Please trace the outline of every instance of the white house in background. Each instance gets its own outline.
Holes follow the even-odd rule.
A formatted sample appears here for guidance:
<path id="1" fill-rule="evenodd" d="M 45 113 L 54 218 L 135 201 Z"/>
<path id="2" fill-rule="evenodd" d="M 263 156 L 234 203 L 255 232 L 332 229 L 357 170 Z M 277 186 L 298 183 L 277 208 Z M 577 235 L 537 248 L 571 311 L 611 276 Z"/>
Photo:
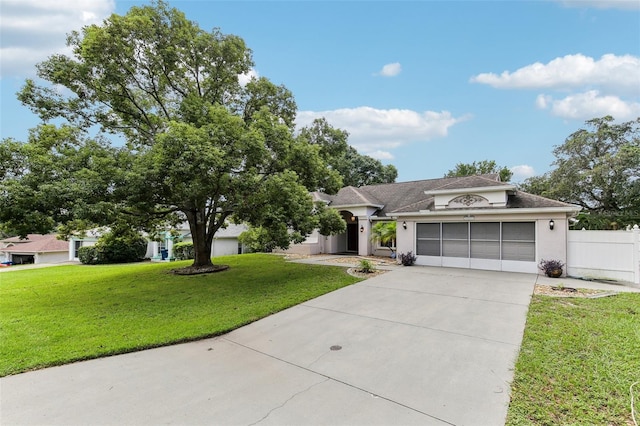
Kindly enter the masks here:
<path id="1" fill-rule="evenodd" d="M 183 223 L 175 227 L 173 231 L 167 231 L 160 234 L 160 241 L 149 241 L 145 257 L 149 258 L 153 261 L 166 261 L 175 260 L 173 248 L 176 241 L 192 242 L 191 234 L 187 223 Z M 219 229 L 214 238 L 212 245 L 211 256 L 215 257 L 234 254 L 241 254 L 246 251 L 243 245 L 239 242 L 238 238 L 241 233 L 248 229 L 246 225 L 229 224 L 225 229 Z M 83 238 L 79 238 L 75 237 L 71 238 L 68 244 L 68 260 L 78 260 L 78 249 L 83 246 L 91 246 L 95 244 L 99 237 L 99 233 L 94 232 Z"/>
<path id="2" fill-rule="evenodd" d="M 0 241 L 0 263 L 25 264 L 60 263 L 68 260 L 68 242 L 57 239 L 56 234 L 29 234 L 24 240 L 19 237 L 12 237 Z"/>
<path id="3" fill-rule="evenodd" d="M 379 221 L 397 221 L 396 248 L 398 253 L 413 252 L 417 257 L 416 264 L 492 270 L 537 273 L 540 259 L 558 259 L 566 264 L 568 219 L 576 215 L 580 208 L 576 206 L 519 191 L 515 186 L 500 181 L 498 175 L 488 175 L 432 179 L 417 181 L 343 188 L 335 195 L 314 192 L 314 198 L 339 211 L 347 223 L 347 232 L 334 236 L 312 235 L 303 243 L 292 246 L 290 252 L 305 254 L 332 253 L 351 253 L 363 256 L 389 254 L 389 249 L 371 240 L 373 225 Z"/>

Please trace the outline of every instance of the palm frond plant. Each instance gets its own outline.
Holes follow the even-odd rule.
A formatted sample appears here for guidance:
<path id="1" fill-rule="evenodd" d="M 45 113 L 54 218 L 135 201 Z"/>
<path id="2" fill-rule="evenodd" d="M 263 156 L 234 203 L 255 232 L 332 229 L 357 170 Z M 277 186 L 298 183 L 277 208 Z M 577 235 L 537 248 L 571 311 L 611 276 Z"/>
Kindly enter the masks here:
<path id="1" fill-rule="evenodd" d="M 395 252 L 396 230 L 397 222 L 393 221 L 389 221 L 385 222 L 378 222 L 373 226 L 371 240 L 379 242 L 380 246 L 388 247 L 391 251 L 391 257 L 395 257 Z"/>

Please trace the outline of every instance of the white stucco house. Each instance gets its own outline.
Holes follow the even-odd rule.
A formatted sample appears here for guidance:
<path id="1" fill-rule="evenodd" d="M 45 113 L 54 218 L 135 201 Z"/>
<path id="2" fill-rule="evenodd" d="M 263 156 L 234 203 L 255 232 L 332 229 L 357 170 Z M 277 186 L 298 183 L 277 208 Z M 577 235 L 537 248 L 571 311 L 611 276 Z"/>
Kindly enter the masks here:
<path id="1" fill-rule="evenodd" d="M 314 192 L 314 198 L 339 211 L 347 224 L 347 232 L 334 236 L 312 235 L 303 243 L 292 246 L 289 251 L 302 254 L 337 253 L 351 253 L 363 256 L 389 253 L 389 249 L 379 245 L 371 239 L 373 225 L 378 221 L 395 221 L 397 225 L 395 250 L 399 253 L 413 252 L 417 257 L 416 264 L 490 270 L 537 273 L 540 259 L 558 259 L 566 264 L 568 219 L 576 215 L 580 207 L 519 191 L 514 185 L 500 181 L 498 175 L 475 176 L 431 179 L 417 181 L 343 188 L 335 196 Z"/>
<path id="2" fill-rule="evenodd" d="M 60 263 L 68 260 L 68 242 L 59 240 L 55 234 L 29 234 L 24 240 L 19 237 L 12 237 L 0 241 L 0 263 L 24 264 Z"/>

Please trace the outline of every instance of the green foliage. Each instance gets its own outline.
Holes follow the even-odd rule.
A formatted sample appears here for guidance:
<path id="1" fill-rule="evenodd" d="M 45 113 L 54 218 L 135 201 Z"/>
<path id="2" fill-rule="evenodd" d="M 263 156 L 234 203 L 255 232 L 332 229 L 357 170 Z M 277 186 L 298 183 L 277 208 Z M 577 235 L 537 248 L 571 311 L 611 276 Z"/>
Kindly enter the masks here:
<path id="1" fill-rule="evenodd" d="M 366 259 L 360 259 L 359 264 L 359 271 L 363 273 L 373 273 L 376 269 L 372 262 L 370 260 Z"/>
<path id="2" fill-rule="evenodd" d="M 498 166 L 494 160 L 484 160 L 476 162 L 476 161 L 470 163 L 458 163 L 454 169 L 447 172 L 444 177 L 459 177 L 488 174 L 499 174 L 501 182 L 509 182 L 513 174 L 507 166 Z"/>
<path id="3" fill-rule="evenodd" d="M 301 129 L 299 137 L 315 146 L 319 146 L 319 154 L 329 167 L 328 176 L 336 171 L 342 179 L 342 186 L 351 186 L 358 187 L 366 185 L 395 182 L 397 175 L 397 169 L 392 165 L 384 165 L 378 160 L 366 155 L 359 154 L 356 149 L 348 144 L 348 132 L 332 127 L 325 118 L 315 119 L 310 126 Z"/>
<path id="4" fill-rule="evenodd" d="M 136 262 L 142 260 L 146 253 L 148 243 L 146 239 L 128 226 L 124 225 L 118 225 L 111 230 L 100 237 L 95 245 L 80 247 L 78 251 L 78 256 L 81 263 L 94 265 L 97 264 L 120 263 Z"/>
<path id="5" fill-rule="evenodd" d="M 615 125 L 611 116 L 590 120 L 586 122 L 588 129 L 580 129 L 569 136 L 562 145 L 556 147 L 553 152 L 556 159 L 553 164 L 555 168 L 544 175 L 527 179 L 520 188 L 524 191 L 581 206 L 588 215 L 582 217 L 578 227 L 592 229 L 613 229 L 631 225 L 636 221 L 640 213 L 640 125 L 640 119 Z"/>
<path id="6" fill-rule="evenodd" d="M 263 227 L 251 227 L 239 235 L 238 240 L 252 252 L 262 252 L 266 253 L 270 252 L 276 247 L 274 243 L 270 238 L 269 234 Z"/>
<path id="7" fill-rule="evenodd" d="M 102 263 L 121 263 L 134 262 L 142 260 L 146 253 L 148 243 L 146 239 L 128 226 L 124 225 L 119 225 L 99 238 L 95 246 L 98 251 L 98 259 L 102 258 Z"/>
<path id="8" fill-rule="evenodd" d="M 97 224 L 111 226 L 123 217 L 134 226 L 152 233 L 154 227 L 187 220 L 194 242 L 194 266 L 209 266 L 212 238 L 232 214 L 236 220 L 264 228 L 275 246 L 285 248 L 304 239 L 318 224 L 309 190 L 337 191 L 341 184 L 338 171 L 328 170 L 319 148 L 293 134 L 296 105 L 291 92 L 261 76 L 242 86 L 238 79 L 255 65 L 243 39 L 214 30 L 208 33 L 163 1 L 157 0 L 148 6 L 132 7 L 125 16 L 112 15 L 100 25 L 89 25 L 67 37 L 72 56 L 54 55 L 36 67 L 43 85 L 28 79 L 18 98 L 44 120 L 60 119 L 83 131 L 95 130 L 119 135 L 127 142 L 124 148 L 116 150 L 105 144 L 90 142 L 99 149 L 89 150 L 89 141 L 74 146 L 72 152 L 52 153 L 49 148 L 65 139 L 63 134 L 48 138 L 39 135 L 27 147 L 26 156 L 19 150 L 0 172 L 11 176 L 0 192 L 9 194 L 0 201 L 0 223 L 22 232 L 41 231 L 62 224 L 66 233 L 73 232 L 75 224 Z M 36 174 L 31 159 L 46 158 L 48 167 Z M 29 146 L 45 144 L 42 155 L 32 156 Z M 11 150 L 17 144 L 7 140 L 0 148 L 0 153 Z M 65 162 L 73 162 L 66 170 Z"/>
<path id="9" fill-rule="evenodd" d="M 386 221 L 384 222 L 378 222 L 373 226 L 372 231 L 371 239 L 380 243 L 381 246 L 391 247 L 395 246 L 396 235 L 397 221 Z"/>
<path id="10" fill-rule="evenodd" d="M 100 257 L 100 253 L 97 247 L 93 246 L 83 246 L 78 249 L 78 257 L 80 262 L 84 264 L 94 265 L 96 264 L 105 263 Z"/>
<path id="11" fill-rule="evenodd" d="M 224 272 L 208 275 L 180 276 L 169 273 L 172 268 L 187 266 L 189 262 L 153 263 L 85 266 L 70 265 L 28 270 L 3 272 L 0 292 L 0 376 L 61 364 L 219 335 L 279 311 L 360 280 L 345 273 L 344 268 L 290 263 L 278 256 L 266 255 L 224 256 L 224 263 L 231 266 L 233 273 Z"/>
<path id="12" fill-rule="evenodd" d="M 193 246 L 193 242 L 181 242 L 174 244 L 173 249 L 174 254 L 177 260 L 184 260 L 193 259 L 195 255 Z"/>
<path id="13" fill-rule="evenodd" d="M 632 425 L 629 387 L 637 381 L 640 368 L 640 294 L 622 293 L 615 296 L 591 299 L 585 298 L 560 298 L 544 296 L 534 296 L 529 309 L 524 336 L 515 369 L 514 378 L 511 387 L 511 396 L 506 425 Z M 636 419 L 638 410 L 636 384 Z"/>
<path id="14" fill-rule="evenodd" d="M 326 236 L 340 234 L 346 232 L 346 223 L 339 212 L 335 209 L 329 208 L 322 202 L 318 202 L 315 206 L 315 211 L 318 218 L 318 229 L 320 234 Z"/>
<path id="15" fill-rule="evenodd" d="M 6 152 L 0 171 L 0 223 L 3 230 L 9 233 L 24 236 L 30 233 L 49 233 L 60 223 L 75 223 L 77 227 L 86 229 L 87 222 L 81 222 L 81 218 L 96 222 L 111 222 L 119 208 L 111 202 L 114 196 L 112 189 L 120 176 L 118 164 L 119 150 L 108 146 L 104 140 L 85 138 L 79 130 L 66 126 L 41 125 L 30 131 L 28 143 L 22 143 L 9 139 L 0 140 L 0 153 Z M 69 234 L 62 232 L 63 238 Z"/>

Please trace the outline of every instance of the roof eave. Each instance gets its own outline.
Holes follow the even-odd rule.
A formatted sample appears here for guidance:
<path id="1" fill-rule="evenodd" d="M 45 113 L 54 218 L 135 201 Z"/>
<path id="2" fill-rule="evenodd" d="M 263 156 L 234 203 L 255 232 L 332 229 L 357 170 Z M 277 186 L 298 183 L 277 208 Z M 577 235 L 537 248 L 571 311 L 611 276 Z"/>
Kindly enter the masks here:
<path id="1" fill-rule="evenodd" d="M 447 216 L 472 215 L 519 214 L 550 213 L 566 213 L 575 214 L 581 210 L 581 207 L 576 206 L 576 207 L 571 206 L 569 207 L 549 207 L 527 208 L 520 208 L 476 209 L 444 210 L 424 211 L 426 210 L 411 212 L 391 212 L 390 215 L 399 217 L 422 216 Z"/>

